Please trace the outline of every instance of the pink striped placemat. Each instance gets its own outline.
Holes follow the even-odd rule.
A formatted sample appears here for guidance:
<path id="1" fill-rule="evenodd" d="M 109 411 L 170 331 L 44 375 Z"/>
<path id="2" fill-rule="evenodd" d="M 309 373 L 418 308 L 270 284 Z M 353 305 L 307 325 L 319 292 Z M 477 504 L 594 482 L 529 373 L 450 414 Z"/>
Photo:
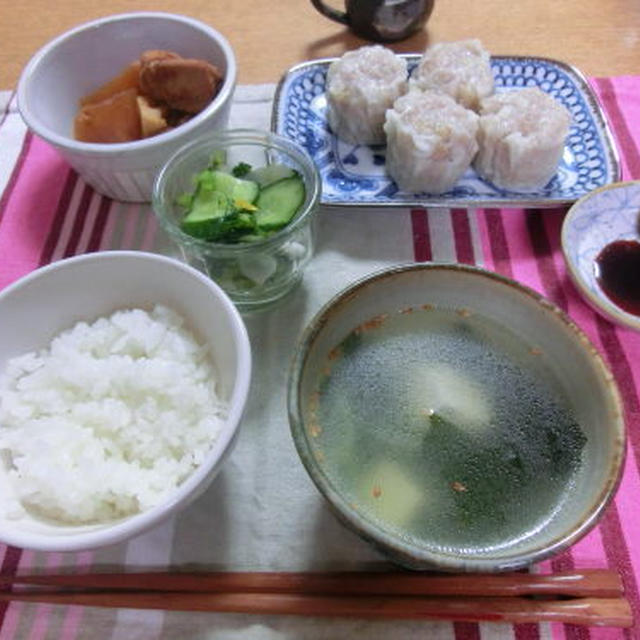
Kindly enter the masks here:
<path id="1" fill-rule="evenodd" d="M 423 624 L 395 627 L 394 638 L 433 637 L 463 640 L 510 638 L 532 640 L 540 638 L 640 638 L 640 475 L 640 334 L 611 324 L 588 307 L 568 280 L 559 245 L 559 234 L 565 210 L 479 209 L 417 210 L 322 212 L 318 269 L 337 263 L 328 259 L 332 247 L 322 247 L 322 240 L 340 239 L 339 257 L 347 275 L 360 268 L 370 246 L 382 246 L 380 264 L 399 262 L 406 254 L 417 261 L 448 260 L 480 265 L 524 283 L 551 299 L 570 315 L 588 335 L 610 365 L 624 397 L 629 436 L 626 466 L 619 492 L 598 527 L 568 551 L 535 569 L 545 570 L 610 566 L 621 572 L 637 623 L 632 630 L 585 628 L 568 625 Z M 10 153 L 0 142 L 0 163 L 11 161 L 0 202 L 0 289 L 39 266 L 74 254 L 119 248 L 165 252 L 172 251 L 147 206 L 116 203 L 93 192 L 47 144 L 28 134 L 19 136 L 19 146 Z M 113 613 L 65 608 L 53 615 L 51 608 L 13 605 L 0 608 L 0 638 L 54 637 L 67 638 L 95 637 L 96 629 L 105 637 L 126 633 L 127 623 Z M 640 77 L 621 77 L 592 80 L 612 125 L 623 163 L 624 179 L 640 179 Z M 1 572 L 12 572 L 63 566 L 86 570 L 96 563 L 126 564 L 127 555 L 122 549 L 80 554 L 38 554 L 0 546 Z M 212 638 L 280 637 L 277 623 L 261 621 L 261 634 L 239 624 L 237 636 L 228 629 L 217 631 L 213 622 L 202 621 L 196 625 Z M 150 622 L 142 637 L 175 637 L 184 620 L 166 615 L 161 621 Z M 333 627 L 329 635 L 307 626 L 288 637 L 351 637 L 355 627 Z M 366 626 L 366 637 L 388 637 L 389 627 Z M 11 105 L 0 118 L 0 140 L 11 119 Z M 406 247 L 387 247 L 381 238 L 406 238 Z M 344 284 L 339 273 L 332 273 L 336 290 Z M 275 324 L 284 319 L 276 311 L 266 322 Z M 404 224 L 408 231 L 404 236 L 396 230 Z M 198 619 L 196 615 L 189 620 L 193 626 Z"/>

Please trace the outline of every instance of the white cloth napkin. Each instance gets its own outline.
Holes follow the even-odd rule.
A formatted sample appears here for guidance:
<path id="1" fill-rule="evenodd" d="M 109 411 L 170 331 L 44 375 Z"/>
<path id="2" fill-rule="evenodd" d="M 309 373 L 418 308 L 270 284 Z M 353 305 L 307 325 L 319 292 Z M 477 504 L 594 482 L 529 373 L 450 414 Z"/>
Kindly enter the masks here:
<path id="1" fill-rule="evenodd" d="M 163 567 L 229 570 L 338 570 L 379 568 L 388 564 L 380 554 L 337 521 L 307 475 L 299 459 L 290 434 L 286 403 L 288 367 L 300 334 L 320 307 L 347 285 L 385 266 L 414 260 L 410 213 L 407 209 L 321 208 L 319 212 L 317 250 L 300 286 L 270 310 L 245 316 L 252 345 L 254 371 L 250 397 L 237 446 L 214 483 L 198 500 L 174 518 L 132 541 L 87 555 L 72 554 L 62 559 L 39 553 L 24 555 L 21 570 L 73 564 L 83 565 L 84 570 Z M 52 631 L 47 637 L 142 639 L 208 638 L 218 640 L 325 639 L 358 638 L 402 640 L 420 636 L 436 640 L 455 637 L 453 623 L 380 621 L 142 611 L 65 608 L 42 609 L 35 606 L 12 605 L 10 616 L 19 631 L 16 637 L 30 637 L 44 625 Z M 269 129 L 274 85 L 238 86 L 228 126 Z M 4 161 L 0 169 L 0 192 L 11 176 L 11 158 L 17 157 L 25 130 L 8 92 L 0 93 L 0 109 L 6 118 L 0 130 L 0 148 Z M 444 212 L 430 220 L 435 259 L 455 259 L 449 216 Z M 512 626 L 482 624 L 482 638 L 513 637 Z"/>

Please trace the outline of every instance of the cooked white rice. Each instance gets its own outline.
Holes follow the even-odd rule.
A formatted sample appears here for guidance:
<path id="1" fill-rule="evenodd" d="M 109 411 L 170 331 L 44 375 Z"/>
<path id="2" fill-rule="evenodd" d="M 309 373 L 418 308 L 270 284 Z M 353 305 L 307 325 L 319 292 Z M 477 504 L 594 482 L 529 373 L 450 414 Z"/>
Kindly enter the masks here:
<path id="1" fill-rule="evenodd" d="M 494 87 L 494 79 L 490 64 L 490 55 L 478 39 L 460 41 L 437 43 L 427 48 L 421 58 L 418 65 L 411 75 L 410 84 L 423 90 L 440 91 L 449 95 L 465 107 L 478 110 L 481 99 L 492 94 Z"/>
<path id="2" fill-rule="evenodd" d="M 405 95 L 397 99 L 392 109 L 387 111 L 384 128 L 387 137 L 386 170 L 396 183 L 400 190 L 413 193 L 422 192 L 441 194 L 451 189 L 469 166 L 478 148 L 476 140 L 478 115 L 459 105 L 448 95 L 436 92 L 425 92 L 413 89 Z"/>
<path id="3" fill-rule="evenodd" d="M 336 136 L 345 141 L 357 144 L 384 144 L 384 134 L 383 127 L 386 110 L 391 107 L 395 99 L 406 90 L 407 80 L 407 65 L 405 59 L 398 57 L 391 50 L 379 45 L 368 45 L 346 53 L 330 65 L 326 82 L 327 116 L 330 127 Z"/>
<path id="4" fill-rule="evenodd" d="M 215 374 L 209 353 L 185 328 L 181 317 L 166 307 L 156 306 L 151 313 L 139 309 L 123 310 L 89 324 L 82 322 L 55 337 L 48 348 L 11 359 L 0 381 L 0 445 L 18 501 L 9 517 L 20 517 L 21 507 L 45 517 L 70 523 L 102 522 L 142 511 L 158 504 L 200 465 L 216 438 L 226 415 L 226 405 L 215 393 Z"/>
<path id="5" fill-rule="evenodd" d="M 533 87 L 496 94 L 483 100 L 480 114 L 478 139 L 480 148 L 473 165 L 479 174 L 501 188 L 517 191 L 537 190 L 545 186 L 555 174 L 562 155 L 571 120 L 570 114 L 560 103 L 537 87 Z"/>

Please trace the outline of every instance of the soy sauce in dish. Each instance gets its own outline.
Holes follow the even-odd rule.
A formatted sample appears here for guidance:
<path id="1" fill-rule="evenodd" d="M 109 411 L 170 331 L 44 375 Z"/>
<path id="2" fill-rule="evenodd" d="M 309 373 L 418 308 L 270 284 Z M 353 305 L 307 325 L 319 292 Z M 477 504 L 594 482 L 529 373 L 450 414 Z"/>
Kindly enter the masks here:
<path id="1" fill-rule="evenodd" d="M 595 265 L 597 281 L 606 295 L 618 306 L 629 313 L 640 316 L 640 242 L 633 240 L 617 240 L 605 246 L 597 256 Z"/>

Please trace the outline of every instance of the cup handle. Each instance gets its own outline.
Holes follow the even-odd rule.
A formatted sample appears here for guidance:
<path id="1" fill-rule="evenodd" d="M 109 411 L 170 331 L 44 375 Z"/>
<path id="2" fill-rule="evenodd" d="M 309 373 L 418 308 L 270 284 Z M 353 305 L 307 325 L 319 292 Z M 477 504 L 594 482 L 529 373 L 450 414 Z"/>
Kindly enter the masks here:
<path id="1" fill-rule="evenodd" d="M 350 24 L 346 13 L 335 9 L 325 4 L 320 0 L 311 0 L 314 7 L 322 14 L 328 18 L 334 21 L 347 25 Z"/>

